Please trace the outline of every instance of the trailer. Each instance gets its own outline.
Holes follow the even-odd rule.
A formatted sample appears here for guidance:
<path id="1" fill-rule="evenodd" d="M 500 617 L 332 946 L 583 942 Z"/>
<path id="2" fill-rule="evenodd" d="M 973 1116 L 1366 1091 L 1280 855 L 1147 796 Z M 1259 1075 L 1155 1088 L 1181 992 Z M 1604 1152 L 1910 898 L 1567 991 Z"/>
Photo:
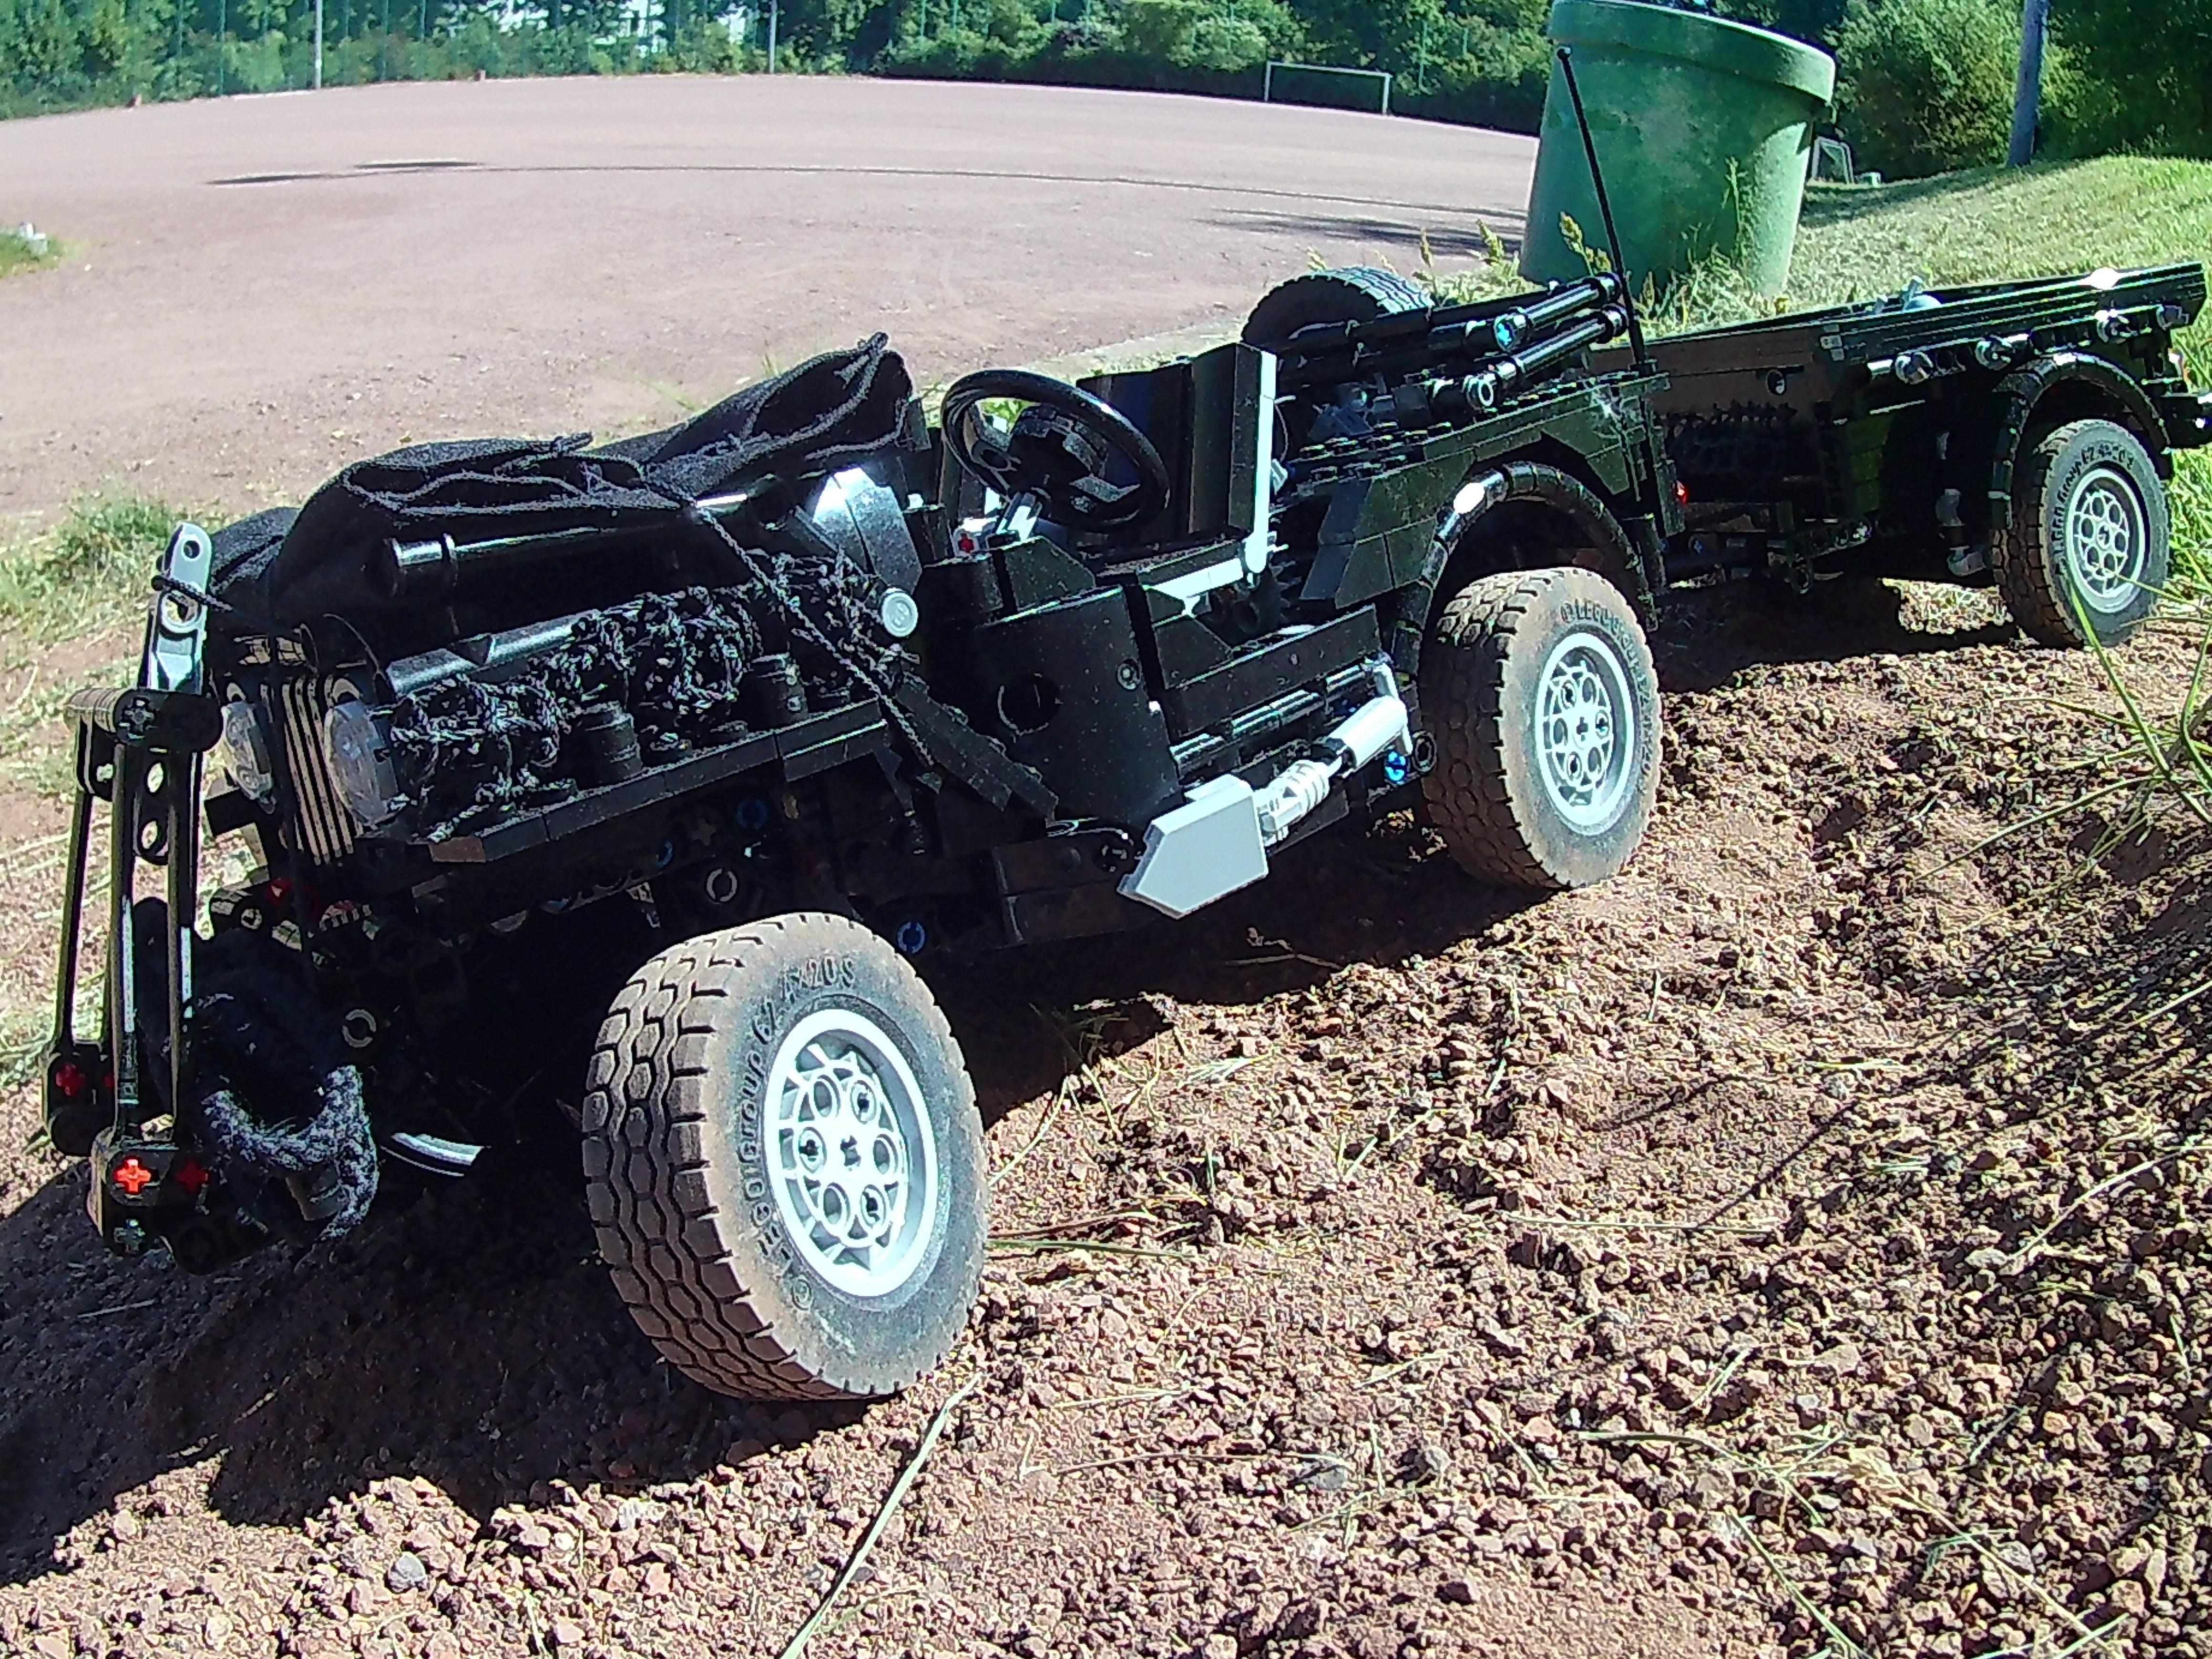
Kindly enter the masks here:
<path id="1" fill-rule="evenodd" d="M 1839 578 L 1882 576 L 1995 586 L 2020 626 L 2038 640 L 2060 646 L 2120 643 L 2148 616 L 2168 586 L 2170 531 L 2165 491 L 2175 452 L 2212 441 L 2212 397 L 2191 390 L 2173 337 L 2197 319 L 2207 297 L 2203 267 L 2189 265 L 1905 292 L 1875 301 L 1653 341 L 1648 356 L 1667 383 L 1654 397 L 1684 501 L 1685 530 L 1667 550 L 1668 584 L 1757 576 L 1805 591 Z"/>

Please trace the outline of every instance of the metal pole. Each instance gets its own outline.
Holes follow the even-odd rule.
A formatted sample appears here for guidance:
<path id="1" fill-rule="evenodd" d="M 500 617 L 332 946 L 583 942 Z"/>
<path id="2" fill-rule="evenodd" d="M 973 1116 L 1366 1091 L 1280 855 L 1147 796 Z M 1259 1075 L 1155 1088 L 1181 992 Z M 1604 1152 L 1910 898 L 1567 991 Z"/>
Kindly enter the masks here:
<path id="1" fill-rule="evenodd" d="M 313 85 L 314 89 L 320 90 L 323 83 L 324 35 L 324 0 L 316 0 L 314 15 L 314 46 Z"/>
<path id="2" fill-rule="evenodd" d="M 776 71 L 777 42 L 779 21 L 780 0 L 771 0 L 769 24 L 768 44 L 768 73 L 773 76 Z"/>
<path id="3" fill-rule="evenodd" d="M 218 55 L 217 61 L 218 95 L 222 95 L 226 88 L 227 56 L 227 0 L 218 0 Z"/>
<path id="4" fill-rule="evenodd" d="M 2039 116 L 2040 83 L 2050 0 L 2023 0 L 2022 27 L 2008 161 L 2010 167 L 2026 167 L 2033 158 Z"/>
<path id="5" fill-rule="evenodd" d="M 1570 47 L 1557 47 L 1555 57 L 1561 70 L 1579 131 L 1613 269 L 1621 283 L 1623 308 L 1635 364 L 1640 372 L 1648 362 L 1644 336 L 1633 297 L 1632 276 L 1628 271 L 1578 85 Z"/>

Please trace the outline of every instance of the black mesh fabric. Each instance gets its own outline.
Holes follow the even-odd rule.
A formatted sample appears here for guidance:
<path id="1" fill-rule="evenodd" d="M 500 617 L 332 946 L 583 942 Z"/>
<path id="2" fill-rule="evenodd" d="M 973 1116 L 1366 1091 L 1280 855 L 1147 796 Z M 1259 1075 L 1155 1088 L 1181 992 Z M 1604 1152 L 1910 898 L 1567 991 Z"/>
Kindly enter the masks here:
<path id="1" fill-rule="evenodd" d="M 258 515 L 218 537 L 214 593 L 232 609 L 223 623 L 232 632 L 275 631 L 328 614 L 357 619 L 392 608 L 365 579 L 364 555 L 386 539 L 484 538 L 575 527 L 626 528 L 680 514 L 685 504 L 768 476 L 823 471 L 885 448 L 898 439 L 913 387 L 902 362 L 880 334 L 850 349 L 830 353 L 739 392 L 682 425 L 593 449 L 587 434 L 548 440 L 494 439 L 419 445 L 352 465 L 326 483 L 281 528 L 271 514 Z"/>

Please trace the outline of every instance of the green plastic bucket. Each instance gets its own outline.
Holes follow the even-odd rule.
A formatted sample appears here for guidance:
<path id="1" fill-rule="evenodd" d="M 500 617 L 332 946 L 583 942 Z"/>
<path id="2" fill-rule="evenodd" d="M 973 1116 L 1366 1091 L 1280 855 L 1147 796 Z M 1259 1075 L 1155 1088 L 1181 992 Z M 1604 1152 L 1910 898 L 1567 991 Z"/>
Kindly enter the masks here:
<path id="1" fill-rule="evenodd" d="M 1787 279 L 1815 121 L 1833 95 L 1835 59 L 1814 46 L 1751 26 L 1632 0 L 1555 0 L 1547 32 L 1570 49 L 1632 277 L 1640 291 L 1647 276 L 1661 287 L 1715 253 L 1736 262 L 1761 294 L 1780 294 Z M 1563 234 L 1561 215 L 1572 217 L 1587 247 L 1602 250 L 1606 240 L 1564 76 L 1555 62 L 1547 95 L 1520 270 L 1540 282 L 1580 278 L 1590 269 Z"/>

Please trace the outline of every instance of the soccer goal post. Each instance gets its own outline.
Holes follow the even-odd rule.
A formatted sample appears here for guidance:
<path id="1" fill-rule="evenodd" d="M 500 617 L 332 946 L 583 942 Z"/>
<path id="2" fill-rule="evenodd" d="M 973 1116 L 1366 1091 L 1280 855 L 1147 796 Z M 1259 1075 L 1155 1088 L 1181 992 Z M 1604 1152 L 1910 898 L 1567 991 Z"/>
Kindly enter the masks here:
<path id="1" fill-rule="evenodd" d="M 1266 64 L 1263 82 L 1263 101 L 1279 101 L 1366 110 L 1389 115 L 1394 76 L 1390 72 L 1272 60 Z"/>

